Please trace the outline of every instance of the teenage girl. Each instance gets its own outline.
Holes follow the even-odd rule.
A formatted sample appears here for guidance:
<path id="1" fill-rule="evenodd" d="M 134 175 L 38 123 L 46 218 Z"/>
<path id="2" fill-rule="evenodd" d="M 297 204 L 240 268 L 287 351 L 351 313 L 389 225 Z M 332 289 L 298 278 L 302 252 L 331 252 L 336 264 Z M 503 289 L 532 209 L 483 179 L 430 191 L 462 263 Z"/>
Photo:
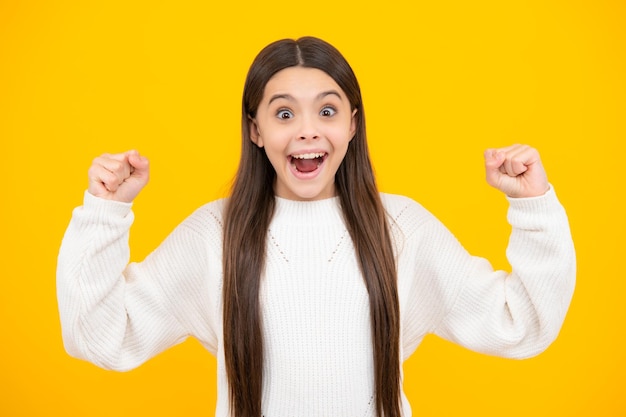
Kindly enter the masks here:
<path id="1" fill-rule="evenodd" d="M 411 416 L 411 409 L 402 390 L 401 363 L 413 353 L 426 334 L 433 333 L 478 352 L 514 358 L 528 357 L 543 352 L 558 334 L 572 296 L 575 279 L 575 256 L 566 215 L 549 183 L 537 150 L 522 144 L 484 152 L 487 182 L 507 195 L 512 232 L 507 253 L 513 272 L 494 271 L 486 260 L 470 255 L 438 220 L 412 199 L 378 192 L 367 149 L 364 110 L 359 85 L 351 67 L 336 49 L 320 39 L 308 37 L 274 42 L 262 50 L 249 69 L 243 94 L 241 159 L 230 197 L 203 205 L 176 228 L 159 247 L 142 262 L 129 264 L 128 234 L 133 218 L 131 203 L 148 181 L 149 161 L 136 151 L 98 156 L 89 170 L 89 186 L 82 206 L 75 209 L 61 247 L 58 263 L 58 297 L 65 347 L 70 354 L 108 369 L 129 370 L 192 335 L 217 357 L 217 416 L 249 417 L 320 416 Z"/>

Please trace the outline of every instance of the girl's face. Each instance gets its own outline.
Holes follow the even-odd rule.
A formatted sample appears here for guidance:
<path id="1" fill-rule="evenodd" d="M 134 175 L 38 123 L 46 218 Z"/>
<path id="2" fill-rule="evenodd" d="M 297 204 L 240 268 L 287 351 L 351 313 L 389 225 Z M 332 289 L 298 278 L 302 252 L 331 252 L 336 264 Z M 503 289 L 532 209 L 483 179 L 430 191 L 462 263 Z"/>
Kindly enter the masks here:
<path id="1" fill-rule="evenodd" d="M 355 114 L 345 93 L 329 75 L 318 69 L 299 67 L 290 67 L 275 74 L 267 83 L 255 117 L 250 124 L 250 133 L 252 141 L 259 147 L 263 147 L 276 173 L 275 194 L 280 197 L 293 200 L 318 200 L 335 196 L 335 174 L 345 155 L 356 128 Z"/>

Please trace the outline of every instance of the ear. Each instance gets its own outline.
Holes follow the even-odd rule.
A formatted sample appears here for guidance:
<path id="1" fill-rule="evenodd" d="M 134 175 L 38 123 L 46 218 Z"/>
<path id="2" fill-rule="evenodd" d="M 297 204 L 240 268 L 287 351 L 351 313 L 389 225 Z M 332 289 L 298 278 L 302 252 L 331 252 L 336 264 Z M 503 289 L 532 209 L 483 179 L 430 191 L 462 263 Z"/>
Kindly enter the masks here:
<path id="1" fill-rule="evenodd" d="M 261 148 L 263 147 L 263 140 L 260 133 L 257 122 L 254 118 L 248 116 L 249 122 L 249 133 L 251 141 Z"/>
<path id="2" fill-rule="evenodd" d="M 359 110 L 355 108 L 352 112 L 351 118 L 350 131 L 350 140 L 352 140 L 353 139 L 356 132 L 357 126 L 357 122 L 356 115 L 358 111 Z"/>

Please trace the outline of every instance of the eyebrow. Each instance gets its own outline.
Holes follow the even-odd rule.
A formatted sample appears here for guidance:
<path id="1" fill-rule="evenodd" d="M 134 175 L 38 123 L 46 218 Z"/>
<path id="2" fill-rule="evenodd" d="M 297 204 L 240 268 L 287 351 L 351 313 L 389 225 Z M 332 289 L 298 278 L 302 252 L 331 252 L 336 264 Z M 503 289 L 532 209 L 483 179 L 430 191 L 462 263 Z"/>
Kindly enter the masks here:
<path id="1" fill-rule="evenodd" d="M 289 94 L 274 94 L 269 100 L 268 105 L 272 103 L 274 101 L 278 99 L 284 99 L 290 101 L 295 101 L 295 98 Z M 340 99 L 341 100 L 342 98 L 338 91 L 334 90 L 329 90 L 321 93 L 317 95 L 316 100 L 320 100 L 330 95 L 334 95 Z"/>

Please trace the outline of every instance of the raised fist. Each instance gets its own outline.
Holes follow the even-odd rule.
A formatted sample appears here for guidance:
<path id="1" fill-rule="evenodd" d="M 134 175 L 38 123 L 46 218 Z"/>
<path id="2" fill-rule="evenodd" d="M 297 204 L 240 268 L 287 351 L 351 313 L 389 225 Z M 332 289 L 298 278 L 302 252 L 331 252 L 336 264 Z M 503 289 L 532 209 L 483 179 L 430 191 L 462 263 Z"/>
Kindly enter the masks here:
<path id="1" fill-rule="evenodd" d="M 486 178 L 488 183 L 513 198 L 533 197 L 545 194 L 549 189 L 549 185 L 546 173 L 537 150 L 529 146 L 516 144 L 511 146 L 497 149 L 489 149 L 485 151 L 485 158 Z"/>
<path id="2" fill-rule="evenodd" d="M 148 159 L 142 156 L 136 151 L 133 150 L 117 154 L 104 154 L 95 158 L 88 172 L 89 180 L 89 184 L 88 191 L 95 196 L 106 199 L 114 200 L 122 202 L 132 202 L 147 183 L 149 179 L 149 163 Z"/>

